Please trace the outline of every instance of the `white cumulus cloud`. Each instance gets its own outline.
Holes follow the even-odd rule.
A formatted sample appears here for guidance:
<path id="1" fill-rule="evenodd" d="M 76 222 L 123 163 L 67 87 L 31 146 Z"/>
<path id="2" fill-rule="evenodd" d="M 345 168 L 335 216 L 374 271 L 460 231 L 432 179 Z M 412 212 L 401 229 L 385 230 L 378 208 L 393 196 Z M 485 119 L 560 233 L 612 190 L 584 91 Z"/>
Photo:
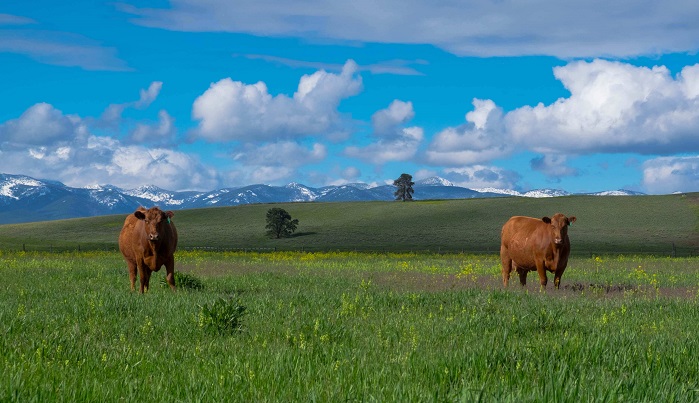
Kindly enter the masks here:
<path id="1" fill-rule="evenodd" d="M 342 130 L 342 123 L 337 108 L 341 101 L 360 92 L 363 80 L 357 74 L 357 64 L 349 60 L 343 67 L 340 74 L 329 73 L 323 70 L 302 77 L 299 82 L 297 91 L 291 97 L 281 94 L 274 96 L 270 94 L 265 83 L 247 84 L 227 78 L 214 83 L 200 96 L 194 102 L 192 115 L 199 123 L 195 137 L 214 142 L 239 141 L 270 141 L 316 135 L 323 135 Z"/>
<path id="2" fill-rule="evenodd" d="M 86 127 L 79 117 L 72 115 L 64 115 L 61 111 L 46 103 L 38 103 L 26 110 L 19 118 L 10 120 L 0 125 L 0 143 L 6 147 L 14 145 L 23 146 L 46 145 L 69 141 L 86 136 Z"/>
<path id="3" fill-rule="evenodd" d="M 694 192 L 699 191 L 699 156 L 687 156 L 683 157 L 662 157 L 651 159 L 643 163 L 643 185 L 649 193 L 660 194 L 665 194 L 677 192 Z"/>
<path id="4" fill-rule="evenodd" d="M 24 174 L 39 178 L 49 178 L 58 180 L 70 186 L 80 187 L 98 184 L 112 184 L 125 188 L 153 184 L 167 189 L 178 190 L 186 189 L 209 190 L 219 185 L 216 171 L 202 164 L 191 155 L 165 148 L 150 148 L 138 145 L 125 145 L 113 138 L 97 136 L 90 133 L 84 120 L 77 116 L 66 115 L 49 104 L 42 103 L 32 106 L 19 117 L 0 125 L 0 172 Z"/>
<path id="5" fill-rule="evenodd" d="M 407 161 L 415 156 L 424 137 L 424 130 L 418 126 L 408 127 L 403 126 L 414 117 L 413 103 L 395 100 L 387 108 L 376 112 L 372 117 L 374 142 L 362 147 L 352 146 L 346 148 L 344 153 L 348 156 L 380 165 L 390 161 Z"/>
<path id="6" fill-rule="evenodd" d="M 577 170 L 566 165 L 568 159 L 565 155 L 553 154 L 547 154 L 531 160 L 531 165 L 532 169 L 542 172 L 549 177 L 558 178 L 568 176 L 574 176 L 578 174 Z"/>
<path id="7" fill-rule="evenodd" d="M 137 124 L 131 135 L 131 141 L 141 144 L 145 143 L 152 144 L 167 144 L 171 142 L 176 132 L 176 128 L 174 124 L 174 119 L 164 109 L 158 112 L 158 121 L 156 124 L 140 123 Z"/>
<path id="8" fill-rule="evenodd" d="M 626 63 L 595 60 L 591 62 L 578 61 L 554 69 L 554 74 L 570 92 L 570 97 L 560 99 L 550 105 L 526 106 L 506 114 L 506 127 L 514 142 L 524 145 L 535 151 L 544 153 L 551 152 L 603 153 L 630 152 L 645 154 L 699 151 L 699 139 L 697 128 L 699 124 L 699 98 L 696 93 L 699 86 L 699 65 L 685 67 L 677 77 L 672 77 L 667 68 L 662 66 L 650 68 L 634 66 Z"/>
<path id="9" fill-rule="evenodd" d="M 457 168 L 448 168 L 443 171 L 445 179 L 446 179 L 458 186 L 474 189 L 490 188 L 507 189 L 516 189 L 517 182 L 522 178 L 518 173 L 494 166 L 474 165 L 472 166 Z"/>
<path id="10" fill-rule="evenodd" d="M 105 110 L 100 118 L 100 125 L 117 126 L 121 123 L 122 118 L 122 114 L 126 108 L 145 109 L 156 100 L 162 88 L 163 83 L 159 81 L 155 81 L 150 84 L 148 88 L 140 90 L 140 95 L 138 100 L 124 103 L 114 104 L 110 104 Z"/>
<path id="11" fill-rule="evenodd" d="M 140 96 L 138 101 L 134 102 L 134 107 L 138 109 L 142 109 L 148 107 L 158 96 L 162 88 L 163 83 L 159 81 L 153 81 L 147 89 L 140 89 Z"/>
<path id="12" fill-rule="evenodd" d="M 506 158 L 516 152 L 531 151 L 541 154 L 532 160 L 532 167 L 553 178 L 576 175 L 579 171 L 568 166 L 569 157 L 590 154 L 604 154 L 631 153 L 645 155 L 669 155 L 699 151 L 699 65 L 687 66 L 674 77 L 665 66 L 639 67 L 624 63 L 596 59 L 590 62 L 576 61 L 554 69 L 554 74 L 571 94 L 548 105 L 524 106 L 506 113 L 491 100 L 473 99 L 474 110 L 466 114 L 466 124 L 445 129 L 433 137 L 424 155 L 424 160 L 433 166 L 458 167 L 488 163 L 494 160 Z"/>
<path id="13" fill-rule="evenodd" d="M 464 166 L 484 163 L 507 155 L 513 151 L 513 144 L 508 138 L 503 123 L 503 111 L 491 100 L 473 99 L 474 110 L 466 114 L 465 118 L 467 123 L 457 127 L 446 128 L 433 138 L 425 154 L 426 162 L 434 165 L 447 166 Z"/>

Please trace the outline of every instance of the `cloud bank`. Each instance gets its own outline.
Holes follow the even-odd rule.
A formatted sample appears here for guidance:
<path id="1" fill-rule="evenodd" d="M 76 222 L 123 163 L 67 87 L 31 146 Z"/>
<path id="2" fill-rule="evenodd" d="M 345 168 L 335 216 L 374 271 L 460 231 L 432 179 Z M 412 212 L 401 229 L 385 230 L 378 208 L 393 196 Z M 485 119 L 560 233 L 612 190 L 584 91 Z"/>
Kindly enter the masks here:
<path id="1" fill-rule="evenodd" d="M 40 178 L 53 178 L 74 187 L 81 187 L 99 184 L 112 184 L 129 189 L 148 184 L 152 184 L 168 189 L 194 189 L 207 190 L 218 186 L 218 175 L 214 169 L 204 166 L 193 156 L 167 148 L 125 144 L 116 139 L 92 134 L 89 125 L 95 119 L 85 119 L 75 115 L 67 115 L 46 102 L 30 106 L 20 117 L 0 124 L 0 172 L 24 174 Z M 161 118 L 168 114 L 161 112 Z"/>
<path id="2" fill-rule="evenodd" d="M 582 2 L 562 2 L 554 0 L 524 1 L 499 1 L 459 3 L 418 0 L 407 3 L 399 0 L 359 0 L 351 3 L 314 0 L 299 2 L 281 2 L 270 0 L 238 0 L 233 8 L 227 0 L 212 0 L 204 3 L 194 0 L 173 0 L 168 8 L 142 8 L 121 3 L 117 8 L 133 15 L 136 23 L 175 31 L 226 32 L 244 33 L 261 36 L 296 37 L 308 39 L 328 39 L 358 42 L 406 44 L 430 44 L 457 55 L 485 57 L 498 56 L 548 55 L 566 59 L 580 57 L 625 57 L 697 50 L 699 46 L 699 3 L 684 0 L 667 3 L 625 0 L 613 2 L 597 0 Z"/>

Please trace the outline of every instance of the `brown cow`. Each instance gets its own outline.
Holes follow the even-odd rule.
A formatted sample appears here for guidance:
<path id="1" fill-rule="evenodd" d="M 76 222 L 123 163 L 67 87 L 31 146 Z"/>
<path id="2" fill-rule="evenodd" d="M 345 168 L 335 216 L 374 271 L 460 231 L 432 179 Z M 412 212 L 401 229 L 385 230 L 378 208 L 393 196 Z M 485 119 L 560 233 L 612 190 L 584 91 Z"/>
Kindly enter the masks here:
<path id="1" fill-rule="evenodd" d="M 143 207 L 139 207 L 134 213 L 127 216 L 119 237 L 119 248 L 127 263 L 132 291 L 135 287 L 135 281 L 137 272 L 140 280 L 140 294 L 148 290 L 151 272 L 160 270 L 161 266 L 166 265 L 166 279 L 172 290 L 176 290 L 174 275 L 174 253 L 177 247 L 178 235 L 174 224 L 171 219 L 175 213 L 171 211 L 163 212 L 159 207 L 152 207 L 147 210 Z"/>
<path id="2" fill-rule="evenodd" d="M 511 271 L 516 268 L 522 286 L 526 285 L 527 272 L 536 270 L 539 276 L 541 288 L 545 288 L 548 280 L 546 270 L 554 272 L 554 286 L 559 289 L 561 278 L 566 268 L 570 251 L 570 243 L 567 233 L 569 225 L 576 221 L 576 216 L 568 217 L 557 212 L 552 218 L 546 217 L 540 219 L 518 216 L 512 217 L 504 224 L 501 234 L 501 257 L 503 284 L 507 288 Z"/>

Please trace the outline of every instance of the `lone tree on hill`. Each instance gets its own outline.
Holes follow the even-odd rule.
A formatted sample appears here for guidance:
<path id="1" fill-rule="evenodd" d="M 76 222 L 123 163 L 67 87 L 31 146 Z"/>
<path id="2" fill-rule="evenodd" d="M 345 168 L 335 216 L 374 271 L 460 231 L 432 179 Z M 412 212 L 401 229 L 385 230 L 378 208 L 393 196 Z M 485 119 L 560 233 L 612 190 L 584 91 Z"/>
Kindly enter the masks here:
<path id="1" fill-rule="evenodd" d="M 267 234 L 269 236 L 277 239 L 290 236 L 296 229 L 299 222 L 298 219 L 292 219 L 291 215 L 285 210 L 281 208 L 271 208 L 266 215 L 266 220 L 267 224 L 265 228 L 268 229 Z"/>
<path id="2" fill-rule="evenodd" d="M 404 173 L 392 183 L 397 187 L 396 191 L 394 193 L 396 200 L 408 201 L 412 201 L 412 195 L 414 191 L 412 187 L 414 183 L 411 175 Z"/>

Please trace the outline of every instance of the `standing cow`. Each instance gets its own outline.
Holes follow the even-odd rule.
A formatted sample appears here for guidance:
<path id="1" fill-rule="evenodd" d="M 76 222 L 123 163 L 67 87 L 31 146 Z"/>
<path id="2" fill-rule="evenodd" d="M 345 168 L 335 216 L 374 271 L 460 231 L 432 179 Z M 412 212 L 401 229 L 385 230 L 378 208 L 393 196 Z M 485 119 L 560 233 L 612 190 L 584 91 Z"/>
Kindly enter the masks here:
<path id="1" fill-rule="evenodd" d="M 529 217 L 517 216 L 511 218 L 504 224 L 501 234 L 501 257 L 503 284 L 507 288 L 511 271 L 515 268 L 519 275 L 521 285 L 525 287 L 527 272 L 536 270 L 539 276 L 540 284 L 542 288 L 546 287 L 548 281 L 546 271 L 554 272 L 554 286 L 559 289 L 561 278 L 566 268 L 570 251 L 570 243 L 567 233 L 569 226 L 576 221 L 576 216 L 568 217 L 557 212 L 552 218 L 546 217 L 539 219 Z"/>
<path id="2" fill-rule="evenodd" d="M 152 270 L 156 272 L 165 264 L 166 270 L 166 280 L 173 291 L 175 290 L 174 267 L 174 253 L 177 247 L 178 235 L 174 224 L 171 219 L 175 214 L 171 211 L 164 212 L 159 207 L 152 207 L 147 210 L 143 207 L 139 207 L 134 213 L 127 216 L 119 237 L 119 248 L 127 263 L 132 291 L 135 287 L 135 281 L 137 272 L 140 280 L 140 294 L 148 290 Z"/>

